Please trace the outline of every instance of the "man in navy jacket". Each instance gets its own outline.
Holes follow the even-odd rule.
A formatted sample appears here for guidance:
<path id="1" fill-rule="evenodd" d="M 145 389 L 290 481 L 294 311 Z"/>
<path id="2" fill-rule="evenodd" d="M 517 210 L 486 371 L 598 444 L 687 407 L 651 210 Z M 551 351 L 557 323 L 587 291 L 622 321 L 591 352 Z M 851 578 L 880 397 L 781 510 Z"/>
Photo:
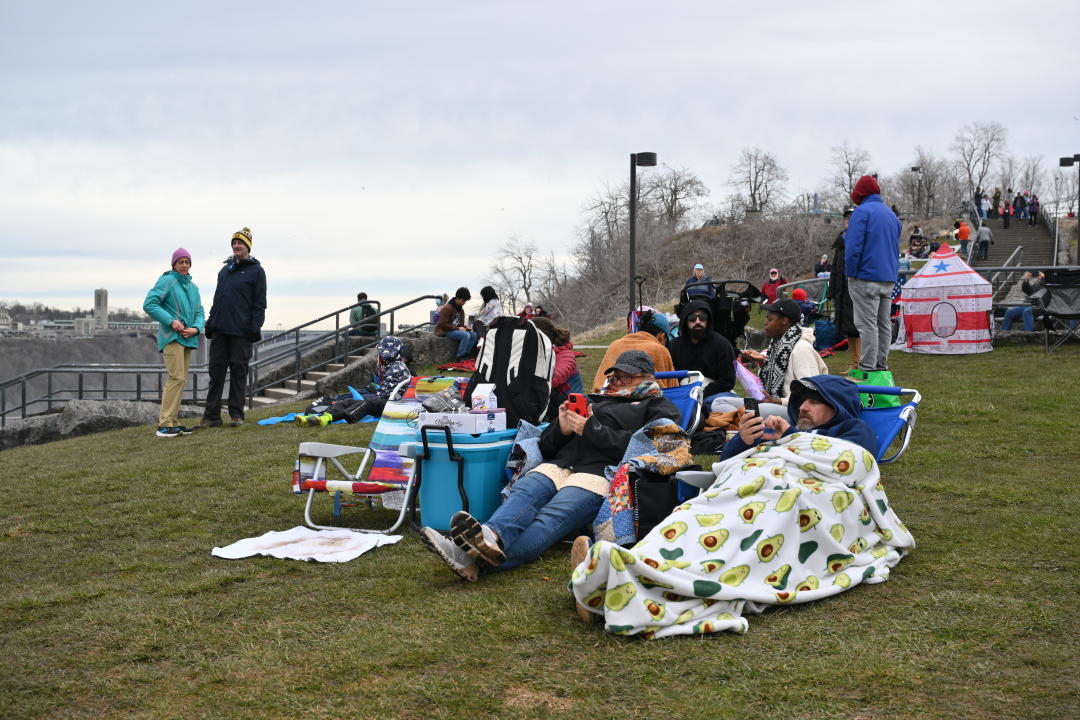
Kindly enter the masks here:
<path id="1" fill-rule="evenodd" d="M 788 420 L 774 415 L 763 420 L 753 414 L 745 413 L 740 424 L 739 433 L 723 446 L 720 460 L 726 460 L 762 442 L 776 439 L 795 432 L 807 432 L 851 441 L 863 447 L 876 457 L 879 448 L 876 436 L 870 426 L 860 418 L 861 405 L 857 384 L 840 376 L 818 375 L 795 380 L 791 385 L 791 399 L 788 406 Z"/>
<path id="2" fill-rule="evenodd" d="M 216 427 L 222 424 L 220 409 L 226 372 L 230 375 L 228 410 L 232 427 L 243 425 L 247 370 L 252 352 L 252 343 L 260 340 L 266 305 L 266 280 L 265 273 L 258 260 L 250 256 L 252 244 L 251 231 L 246 227 L 232 235 L 231 246 L 233 253 L 219 272 L 212 306 L 205 324 L 205 334 L 210 340 L 208 363 L 209 382 L 203 418 L 199 427 Z"/>
<path id="3" fill-rule="evenodd" d="M 861 339 L 860 369 L 868 371 L 888 370 L 888 356 L 891 339 L 891 293 L 898 277 L 901 224 L 893 211 L 881 201 L 879 182 L 871 176 L 865 174 L 856 183 L 851 193 L 852 200 L 857 206 L 851 216 L 845 237 L 845 271 L 853 307 L 854 322 Z"/>

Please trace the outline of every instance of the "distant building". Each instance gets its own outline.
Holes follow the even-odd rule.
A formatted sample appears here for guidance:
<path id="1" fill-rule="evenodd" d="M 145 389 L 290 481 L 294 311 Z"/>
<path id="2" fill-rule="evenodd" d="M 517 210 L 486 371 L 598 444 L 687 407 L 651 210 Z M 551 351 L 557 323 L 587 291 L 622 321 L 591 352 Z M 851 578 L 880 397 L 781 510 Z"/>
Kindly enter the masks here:
<path id="1" fill-rule="evenodd" d="M 0 308 L 0 330 L 10 330 L 14 328 L 10 314 L 6 308 Z"/>
<path id="2" fill-rule="evenodd" d="M 88 337 L 95 335 L 96 319 L 94 316 L 86 316 L 81 318 L 75 318 L 73 326 L 73 331 L 76 336 Z"/>
<path id="3" fill-rule="evenodd" d="M 106 330 L 108 326 L 108 294 L 107 289 L 97 289 L 94 293 L 94 317 L 96 329 Z"/>

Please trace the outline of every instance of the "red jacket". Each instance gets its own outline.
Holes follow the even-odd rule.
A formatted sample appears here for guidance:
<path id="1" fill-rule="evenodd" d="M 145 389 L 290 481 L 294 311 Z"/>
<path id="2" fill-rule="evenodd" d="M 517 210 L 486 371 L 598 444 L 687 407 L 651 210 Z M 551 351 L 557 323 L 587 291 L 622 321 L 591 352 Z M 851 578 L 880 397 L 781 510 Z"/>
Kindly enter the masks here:
<path id="1" fill-rule="evenodd" d="M 576 355 L 571 342 L 564 345 L 554 347 L 555 359 L 555 366 L 552 381 L 552 387 L 566 395 L 570 389 L 567 381 L 578 371 L 576 360 Z"/>

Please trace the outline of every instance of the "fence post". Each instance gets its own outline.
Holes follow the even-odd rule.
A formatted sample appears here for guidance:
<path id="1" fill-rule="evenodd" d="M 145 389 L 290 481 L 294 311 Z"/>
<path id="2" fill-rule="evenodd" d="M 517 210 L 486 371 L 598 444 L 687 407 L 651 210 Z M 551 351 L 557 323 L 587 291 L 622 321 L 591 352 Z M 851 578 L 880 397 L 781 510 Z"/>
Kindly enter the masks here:
<path id="1" fill-rule="evenodd" d="M 83 399 L 84 393 L 84 375 L 82 371 L 78 371 L 78 399 Z"/>
<path id="2" fill-rule="evenodd" d="M 22 418 L 25 419 L 26 417 L 26 382 L 25 378 L 20 382 L 21 390 Z"/>
<path id="3" fill-rule="evenodd" d="M 53 391 L 52 384 L 52 373 L 47 371 L 47 410 L 52 411 L 52 395 Z"/>
<path id="4" fill-rule="evenodd" d="M 106 371 L 102 371 L 103 377 L 103 381 L 102 396 L 103 400 L 108 400 L 108 374 Z"/>

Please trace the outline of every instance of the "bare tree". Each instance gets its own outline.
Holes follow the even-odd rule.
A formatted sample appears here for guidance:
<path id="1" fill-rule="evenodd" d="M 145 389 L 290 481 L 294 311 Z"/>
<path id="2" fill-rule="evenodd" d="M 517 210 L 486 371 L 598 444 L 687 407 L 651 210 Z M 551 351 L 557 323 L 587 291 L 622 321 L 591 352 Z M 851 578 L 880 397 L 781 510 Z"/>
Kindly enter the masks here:
<path id="1" fill-rule="evenodd" d="M 848 140 L 845 139 L 842 144 L 831 148 L 831 162 L 832 174 L 830 178 L 830 190 L 840 194 L 845 197 L 849 196 L 855 184 L 860 177 L 869 173 L 871 158 L 870 153 L 863 148 L 849 145 Z"/>
<path id="2" fill-rule="evenodd" d="M 1073 167 L 1057 167 L 1053 173 L 1054 195 L 1053 202 L 1054 214 L 1076 212 L 1077 197 L 1078 173 Z M 1044 207 L 1048 204 L 1044 201 Z"/>
<path id="3" fill-rule="evenodd" d="M 1025 158 L 1020 169 L 1018 179 L 1018 188 L 1033 194 L 1038 194 L 1045 179 L 1045 172 L 1042 166 L 1042 157 L 1032 155 Z"/>
<path id="4" fill-rule="evenodd" d="M 644 185 L 641 195 L 644 205 L 650 206 L 665 227 L 666 232 L 672 233 L 682 228 L 687 215 L 699 206 L 700 201 L 708 196 L 710 191 L 694 173 L 684 168 L 678 170 L 665 166 L 665 172 L 652 174 Z"/>
<path id="5" fill-rule="evenodd" d="M 530 303 L 537 283 L 537 267 L 536 256 L 538 251 L 536 245 L 530 241 L 524 241 L 515 235 L 510 237 L 495 253 L 495 262 L 490 269 L 492 286 L 496 289 L 504 306 L 508 304 L 515 315 L 520 304 Z"/>
<path id="6" fill-rule="evenodd" d="M 1008 154 L 1001 157 L 998 164 L 998 174 L 997 178 L 998 186 L 1004 193 L 1010 190 L 1014 191 L 1018 187 L 1016 183 L 1017 177 L 1017 162 L 1015 156 Z"/>
<path id="7" fill-rule="evenodd" d="M 973 122 L 961 128 L 957 133 L 950 148 L 957 154 L 957 161 L 967 179 L 969 197 L 974 191 L 975 187 L 985 186 L 992 162 L 1000 157 L 1006 148 L 1007 130 L 998 122 Z"/>
<path id="8" fill-rule="evenodd" d="M 758 147 L 743 149 L 737 162 L 732 166 L 728 184 L 738 189 L 743 198 L 744 207 L 747 212 L 761 213 L 772 208 L 777 196 L 782 193 L 788 178 L 788 172 L 778 164 L 774 156 Z"/>

